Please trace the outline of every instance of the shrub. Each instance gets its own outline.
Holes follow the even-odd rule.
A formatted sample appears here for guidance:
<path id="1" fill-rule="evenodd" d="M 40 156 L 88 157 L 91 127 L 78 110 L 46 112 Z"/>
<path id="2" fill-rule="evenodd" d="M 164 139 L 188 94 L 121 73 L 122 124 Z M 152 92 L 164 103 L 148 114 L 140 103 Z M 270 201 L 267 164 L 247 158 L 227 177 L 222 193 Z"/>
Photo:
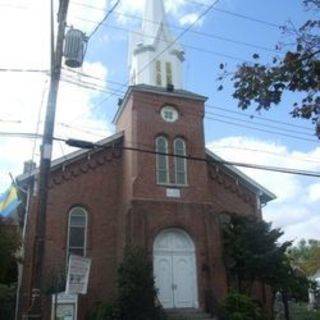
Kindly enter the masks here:
<path id="1" fill-rule="evenodd" d="M 165 315 L 161 307 L 156 305 L 156 300 L 157 298 L 153 275 L 152 265 L 145 252 L 145 251 L 139 248 L 126 248 L 124 259 L 118 270 L 118 289 L 119 295 L 118 299 L 120 314 L 122 320 L 159 320 L 165 319 Z"/>
<path id="2" fill-rule="evenodd" d="M 262 309 L 248 296 L 237 293 L 230 293 L 223 302 L 220 307 L 221 318 L 224 320 L 265 320 L 265 317 L 263 316 Z"/>
<path id="3" fill-rule="evenodd" d="M 120 318 L 119 309 L 117 305 L 116 304 L 104 303 L 100 303 L 96 308 L 90 315 L 88 320 L 119 320 Z"/>
<path id="4" fill-rule="evenodd" d="M 15 316 L 15 309 L 16 289 L 16 285 L 9 286 L 2 284 L 0 284 L 0 319 L 13 320 Z"/>

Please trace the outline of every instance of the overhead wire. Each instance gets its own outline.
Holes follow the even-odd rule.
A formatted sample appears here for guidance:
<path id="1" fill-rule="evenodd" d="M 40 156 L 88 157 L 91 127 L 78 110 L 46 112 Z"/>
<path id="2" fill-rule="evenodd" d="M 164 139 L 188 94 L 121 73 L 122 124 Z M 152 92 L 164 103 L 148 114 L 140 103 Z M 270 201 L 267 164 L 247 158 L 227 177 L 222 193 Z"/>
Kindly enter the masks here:
<path id="1" fill-rule="evenodd" d="M 15 68 L 0 68 L 0 72 L 4 72 L 21 73 L 48 73 L 49 71 L 50 70 L 36 69 L 31 69 Z"/>
<path id="2" fill-rule="evenodd" d="M 220 119 L 215 118 L 211 117 L 207 117 L 205 118 L 211 121 L 214 121 L 226 124 L 233 126 L 244 128 L 252 130 L 270 134 L 285 137 L 295 139 L 297 140 L 310 142 L 318 144 L 320 142 L 312 139 L 304 138 L 298 136 L 286 134 L 284 133 L 271 130 L 264 129 L 246 125 L 242 124 L 241 125 L 237 123 Z"/>
<path id="3" fill-rule="evenodd" d="M 232 110 L 225 108 L 219 106 L 206 104 L 206 107 L 207 109 L 218 110 L 225 112 L 239 115 L 243 117 L 249 117 L 252 119 L 258 119 L 269 122 L 281 124 L 287 126 L 301 129 L 311 131 L 312 129 L 305 126 L 298 125 L 290 123 L 283 121 L 278 120 L 269 118 L 264 116 L 252 114 L 247 114 L 242 111 L 238 111 Z"/>
<path id="4" fill-rule="evenodd" d="M 133 146 L 113 146 L 109 148 L 123 150 L 132 151 L 155 155 L 162 155 L 170 157 L 181 158 L 185 159 L 189 161 L 199 161 L 213 164 L 234 166 L 247 168 L 252 169 L 268 171 L 282 173 L 305 176 L 314 177 L 320 178 L 320 172 L 316 172 L 312 171 L 289 168 L 261 165 L 256 164 L 230 161 L 220 160 L 212 158 L 204 158 L 187 155 L 185 156 L 172 153 L 168 153 L 160 152 L 148 149 L 144 149 L 139 147 Z M 74 143 L 76 142 L 83 143 L 94 148 L 99 149 L 106 149 L 109 147 L 106 147 L 98 143 L 93 143 L 80 140 L 68 139 L 54 137 L 53 140 L 60 142 L 64 142 L 70 146 L 75 147 Z M 40 138 L 43 136 L 32 133 L 8 133 L 0 132 L 0 136 L 6 136 L 28 138 L 32 138 L 36 137 Z"/>
<path id="5" fill-rule="evenodd" d="M 279 51 L 275 49 L 270 48 L 256 44 L 251 43 L 233 39 L 229 38 L 219 35 L 211 33 L 200 31 L 195 30 L 191 30 L 190 33 L 200 36 L 208 38 L 216 39 L 227 42 L 239 45 L 241 45 L 269 52 L 278 53 Z M 135 19 L 140 21 L 144 20 L 153 24 L 157 25 L 161 25 L 160 23 L 154 20 L 150 19 L 143 18 L 139 16 L 126 13 L 117 11 L 113 11 L 115 15 L 122 16 L 131 19 Z M 101 8 L 97 8 L 90 5 L 81 4 L 77 2 L 73 2 L 74 4 L 81 5 L 100 11 L 104 11 L 105 10 Z M 184 27 L 170 24 L 168 24 L 168 27 L 173 29 L 180 30 L 184 30 L 185 28 Z M 97 23 L 95 21 L 80 17 L 74 17 L 80 20 L 82 20 L 93 23 Z M 132 31 L 129 28 L 128 31 Z"/>
<path id="6" fill-rule="evenodd" d="M 238 121 L 236 122 L 229 121 L 222 119 L 218 119 L 211 116 L 209 111 L 205 117 L 206 120 L 219 122 L 230 125 L 239 127 L 270 134 L 302 141 L 317 143 L 319 142 L 315 139 L 308 139 L 303 136 L 316 136 L 314 135 L 301 132 L 296 132 L 292 130 L 264 124 L 260 123 L 253 123 L 256 125 L 261 127 L 249 126 L 246 124 L 240 124 L 237 122 L 243 122 L 248 123 L 242 119 L 226 116 L 224 115 L 212 114 L 216 117 L 222 117 L 228 119 Z M 111 92 L 112 96 L 116 96 L 122 99 L 124 92 L 120 91 L 115 91 L 111 89 L 101 90 L 100 88 L 88 86 L 83 84 L 72 81 L 66 79 L 62 79 L 62 80 L 81 87 L 88 89 L 107 93 Z M 285 133 L 287 132 L 294 133 L 294 135 Z M 275 130 L 272 129 L 277 129 Z"/>
<path id="7" fill-rule="evenodd" d="M 162 50 L 151 59 L 141 68 L 137 71 L 136 76 L 138 76 L 155 61 L 163 54 L 169 49 L 180 39 L 194 27 L 203 17 L 207 15 L 216 4 L 219 0 L 215 0 L 217 1 L 212 2 L 210 6 L 198 15 L 197 19 L 196 19 L 185 29 L 172 41 Z M 96 104 L 95 107 L 98 107 L 105 102 L 111 97 L 114 96 L 111 94 Z M 126 85 L 123 87 L 127 86 L 129 82 L 127 81 Z"/>
<path id="8" fill-rule="evenodd" d="M 216 51 L 214 51 L 210 49 L 202 48 L 184 43 L 181 43 L 181 46 L 195 51 L 225 58 L 236 61 L 238 61 L 250 64 L 254 62 L 244 58 L 243 58 L 228 54 Z M 133 34 L 136 34 L 141 35 L 141 32 L 127 28 L 109 24 L 107 25 L 103 25 L 108 28 L 125 32 L 129 32 Z M 77 17 L 75 18 L 88 22 L 94 23 L 93 21 L 85 18 L 81 18 Z M 152 38 L 155 39 L 156 37 L 151 35 L 145 34 L 144 33 L 144 37 L 148 38 Z M 170 41 L 163 39 L 158 39 L 163 42 L 170 43 Z"/>
<path id="9" fill-rule="evenodd" d="M 303 162 L 307 162 L 311 163 L 318 164 L 320 165 L 320 159 L 300 157 L 290 156 L 266 150 L 257 149 L 245 147 L 241 147 L 232 145 L 221 145 L 219 144 L 215 145 L 211 144 L 209 149 L 232 149 L 250 152 L 258 153 L 263 154 L 267 154 L 269 155 L 287 159 L 288 160 L 294 160 Z"/>
<path id="10" fill-rule="evenodd" d="M 315 137 L 315 134 L 307 133 L 303 132 L 299 132 L 295 130 L 283 128 L 276 126 L 265 124 L 263 123 L 253 122 L 254 124 L 255 125 L 278 130 L 285 132 L 297 134 L 303 136 L 311 137 Z M 248 120 L 242 119 L 235 117 L 228 116 L 224 114 L 220 114 L 211 112 L 206 112 L 206 115 L 212 116 L 225 119 L 233 120 L 241 122 L 248 124 Z M 250 120 L 252 121 L 254 120 L 252 119 Z M 250 119 L 250 115 L 249 118 Z"/>
<path id="11" fill-rule="evenodd" d="M 108 18 L 114 11 L 118 5 L 119 5 L 121 0 L 116 0 L 116 2 L 112 7 L 106 14 L 105 16 L 98 24 L 94 29 L 89 35 L 87 39 L 89 41 L 98 30 L 100 27 Z"/>
<path id="12" fill-rule="evenodd" d="M 215 8 L 212 10 L 219 12 L 220 12 L 233 16 L 247 20 L 249 20 L 249 21 L 261 24 L 278 29 L 282 27 L 280 24 L 277 24 L 273 22 L 268 21 L 250 16 L 236 12 L 230 10 L 219 8 Z M 207 6 L 209 5 L 198 1 L 191 0 L 187 0 L 188 2 L 202 6 Z"/>
<path id="13" fill-rule="evenodd" d="M 270 27 L 277 28 L 277 29 L 281 28 L 281 25 L 279 24 L 254 17 L 236 12 L 229 10 L 215 7 L 212 10 L 243 19 L 256 23 L 262 24 Z M 103 9 L 92 5 L 86 4 L 82 2 L 77 1 L 73 1 L 70 3 L 83 6 L 89 8 L 99 10 L 103 10 Z M 197 1 L 189 0 L 184 0 L 192 4 L 208 7 L 210 5 L 208 4 L 202 3 Z"/>

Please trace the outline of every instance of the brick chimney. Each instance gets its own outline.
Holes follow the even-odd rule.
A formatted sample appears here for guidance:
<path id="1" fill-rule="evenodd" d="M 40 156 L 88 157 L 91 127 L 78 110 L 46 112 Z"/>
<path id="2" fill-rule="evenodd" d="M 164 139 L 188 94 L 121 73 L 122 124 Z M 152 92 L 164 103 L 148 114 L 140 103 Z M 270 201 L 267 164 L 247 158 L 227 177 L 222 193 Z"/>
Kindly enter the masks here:
<path id="1" fill-rule="evenodd" d="M 36 169 L 36 163 L 31 160 L 27 161 L 24 162 L 24 166 L 23 173 L 25 174 L 29 174 L 34 170 Z"/>

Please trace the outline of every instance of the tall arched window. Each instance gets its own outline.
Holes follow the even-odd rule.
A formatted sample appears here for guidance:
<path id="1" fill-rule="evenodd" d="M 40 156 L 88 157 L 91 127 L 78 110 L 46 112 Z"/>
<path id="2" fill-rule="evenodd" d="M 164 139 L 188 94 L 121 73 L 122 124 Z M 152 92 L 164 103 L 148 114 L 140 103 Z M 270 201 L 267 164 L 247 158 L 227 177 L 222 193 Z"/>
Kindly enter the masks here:
<path id="1" fill-rule="evenodd" d="M 179 157 L 175 157 L 175 183 L 179 185 L 186 185 L 187 183 L 187 159 Z M 186 144 L 184 140 L 180 138 L 178 138 L 174 140 L 174 154 L 177 155 L 181 156 L 185 156 L 187 155 L 186 148 Z"/>
<path id="2" fill-rule="evenodd" d="M 86 249 L 87 227 L 87 211 L 80 207 L 76 207 L 71 210 L 69 214 L 68 235 L 68 242 L 67 251 L 68 255 L 73 254 L 80 256 L 86 256 Z"/>
<path id="3" fill-rule="evenodd" d="M 156 158 L 156 167 L 157 183 L 162 184 L 170 183 L 169 182 L 169 171 L 168 156 L 160 154 L 157 154 Z M 164 153 L 167 154 L 168 152 L 168 142 L 166 138 L 162 136 L 161 136 L 156 139 L 156 152 Z"/>
<path id="4" fill-rule="evenodd" d="M 162 81 L 161 66 L 161 62 L 162 61 L 158 60 L 156 62 L 156 84 L 157 86 L 161 86 L 162 85 Z"/>
<path id="5" fill-rule="evenodd" d="M 173 83 L 172 65 L 171 62 L 166 62 L 166 73 L 167 85 L 172 85 Z"/>

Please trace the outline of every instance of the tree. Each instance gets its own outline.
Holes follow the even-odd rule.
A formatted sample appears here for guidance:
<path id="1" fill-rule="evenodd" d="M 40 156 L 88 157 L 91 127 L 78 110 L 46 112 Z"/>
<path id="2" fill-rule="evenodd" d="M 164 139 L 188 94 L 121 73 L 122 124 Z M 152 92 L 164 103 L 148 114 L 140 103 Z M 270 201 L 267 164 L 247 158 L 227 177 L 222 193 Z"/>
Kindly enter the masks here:
<path id="1" fill-rule="evenodd" d="M 292 260 L 295 265 L 299 267 L 305 272 L 307 276 L 312 276 L 316 274 L 320 269 L 320 241 L 311 239 L 307 241 L 303 239 L 295 246 L 289 249 L 288 253 Z"/>
<path id="2" fill-rule="evenodd" d="M 252 57 L 257 61 L 253 64 L 244 63 L 238 67 L 231 79 L 233 83 L 234 87 L 233 97 L 238 100 L 238 107 L 245 110 L 255 103 L 256 110 L 268 110 L 282 101 L 283 95 L 287 92 L 299 93 L 302 99 L 294 103 L 291 115 L 296 118 L 310 119 L 316 126 L 316 133 L 320 139 L 320 136 L 320 37 L 319 33 L 320 29 L 320 19 L 311 19 L 307 21 L 298 29 L 291 25 L 287 25 L 282 28 L 285 33 L 294 38 L 295 48 L 286 52 L 285 54 L 273 57 L 272 66 L 259 62 L 259 56 L 256 52 Z M 320 0 L 303 0 L 304 6 L 320 11 Z M 221 63 L 221 70 L 225 66 Z M 276 48 L 280 49 L 279 44 Z M 218 88 L 222 89 L 223 85 Z"/>
<path id="3" fill-rule="evenodd" d="M 18 261 L 17 254 L 21 244 L 17 228 L 14 225 L 8 224 L 6 220 L 0 216 L 0 283 L 5 284 L 10 284 L 17 281 L 17 263 Z"/>
<path id="4" fill-rule="evenodd" d="M 0 319 L 14 319 L 15 300 L 16 294 L 16 285 L 18 274 L 18 270 L 17 265 L 18 261 L 17 254 L 20 247 L 20 240 L 17 228 L 15 225 L 10 224 L 10 220 L 0 217 Z"/>
<path id="5" fill-rule="evenodd" d="M 269 282 L 270 275 L 273 275 L 282 263 L 286 250 L 291 244 L 289 241 L 279 245 L 278 240 L 283 234 L 279 229 L 272 229 L 271 224 L 249 217 L 248 218 L 235 215 L 232 215 L 230 223 L 224 225 L 223 231 L 224 239 L 224 257 L 229 273 L 237 278 L 237 289 L 241 292 L 250 293 L 254 281 L 258 281 Z"/>
<path id="6" fill-rule="evenodd" d="M 163 319 L 164 315 L 160 306 L 156 305 L 157 296 L 154 282 L 152 265 L 144 250 L 130 247 L 126 249 L 124 259 L 118 270 L 118 288 L 119 294 L 118 301 L 118 305 L 122 320 L 128 320 Z"/>
<path id="7" fill-rule="evenodd" d="M 290 294 L 299 300 L 306 300 L 308 295 L 309 282 L 303 273 L 299 272 L 292 267 L 291 260 L 285 253 L 291 245 L 291 242 L 280 243 L 279 239 L 283 234 L 282 230 L 272 228 L 270 224 L 252 217 L 243 217 L 233 214 L 228 223 L 224 223 L 223 228 L 224 258 L 227 269 L 229 275 L 229 279 L 235 278 L 237 282 L 236 289 L 241 293 L 250 295 L 253 283 L 257 281 L 267 284 L 273 289 L 274 293 L 279 291 L 281 292 L 285 310 L 286 319 L 289 319 L 288 299 Z"/>

